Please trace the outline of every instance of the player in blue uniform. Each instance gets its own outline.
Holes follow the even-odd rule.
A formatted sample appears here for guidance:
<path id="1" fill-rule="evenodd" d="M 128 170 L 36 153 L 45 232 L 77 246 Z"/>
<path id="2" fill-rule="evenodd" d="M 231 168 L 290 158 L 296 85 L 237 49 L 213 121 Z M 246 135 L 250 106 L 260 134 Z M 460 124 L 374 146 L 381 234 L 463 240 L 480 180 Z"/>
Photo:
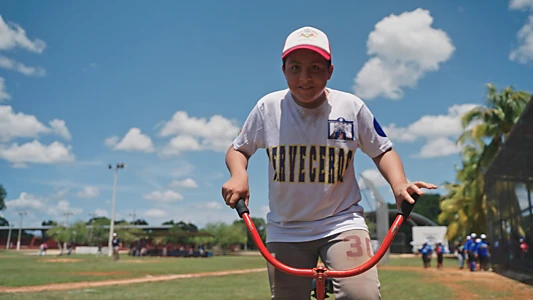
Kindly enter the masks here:
<path id="1" fill-rule="evenodd" d="M 476 271 L 476 257 L 474 252 L 476 245 L 475 239 L 478 235 L 476 233 L 472 233 L 470 236 L 470 241 L 469 239 L 465 245 L 465 249 L 467 250 L 468 256 L 468 261 L 470 269 L 470 271 Z"/>
<path id="2" fill-rule="evenodd" d="M 480 265 L 480 270 L 487 271 L 488 271 L 488 264 L 490 253 L 487 241 L 486 242 L 486 237 L 483 233 L 481 236 L 482 238 L 477 240 L 479 240 L 479 241 L 476 248 L 476 254 L 478 258 Z"/>
<path id="3" fill-rule="evenodd" d="M 422 257 L 424 268 L 429 268 L 430 266 L 430 258 L 432 251 L 431 244 L 430 246 L 428 242 L 425 242 L 419 250 L 419 251 L 422 255 Z"/>

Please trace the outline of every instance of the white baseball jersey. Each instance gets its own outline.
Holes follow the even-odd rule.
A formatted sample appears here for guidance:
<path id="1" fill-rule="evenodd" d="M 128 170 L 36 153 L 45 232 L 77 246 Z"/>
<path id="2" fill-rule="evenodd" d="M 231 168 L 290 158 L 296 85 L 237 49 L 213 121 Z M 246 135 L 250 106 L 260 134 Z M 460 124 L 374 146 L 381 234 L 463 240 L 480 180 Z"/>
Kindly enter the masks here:
<path id="1" fill-rule="evenodd" d="M 355 95 L 329 88 L 328 100 L 318 108 L 308 109 L 295 103 L 289 89 L 269 93 L 258 101 L 247 118 L 240 133 L 233 143 L 234 148 L 250 155 L 254 154 L 259 148 L 264 148 L 269 159 L 269 212 L 267 216 L 267 242 L 297 242 L 314 240 L 352 229 L 361 229 L 368 230 L 363 213 L 363 209 L 359 204 L 361 196 L 355 175 L 353 162 L 355 151 L 359 148 L 370 157 L 376 157 L 391 147 L 391 143 L 370 111 L 363 101 Z"/>

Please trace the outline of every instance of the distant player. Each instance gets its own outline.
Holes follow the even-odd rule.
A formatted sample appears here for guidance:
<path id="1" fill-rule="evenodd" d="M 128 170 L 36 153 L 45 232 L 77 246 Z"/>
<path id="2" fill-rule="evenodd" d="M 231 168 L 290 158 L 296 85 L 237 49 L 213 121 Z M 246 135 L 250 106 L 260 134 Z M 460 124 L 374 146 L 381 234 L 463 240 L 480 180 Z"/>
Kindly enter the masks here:
<path id="1" fill-rule="evenodd" d="M 423 262 L 424 268 L 430 268 L 430 258 L 432 253 L 432 249 L 430 244 L 426 241 L 419 250 L 422 256 L 422 260 Z"/>
<path id="2" fill-rule="evenodd" d="M 438 241 L 436 245 L 435 252 L 437 256 L 437 268 L 440 269 L 441 269 L 443 265 L 443 261 L 444 247 L 441 241 Z"/>
<path id="3" fill-rule="evenodd" d="M 488 244 L 485 239 L 486 237 L 483 233 L 481 236 L 482 238 L 476 240 L 477 244 L 476 250 L 476 254 L 478 258 L 480 266 L 479 270 L 488 271 L 488 263 L 490 254 Z"/>
<path id="4" fill-rule="evenodd" d="M 464 267 L 465 257 L 466 259 L 465 249 L 464 245 L 459 241 L 457 243 L 456 241 L 455 251 L 458 261 L 459 269 L 463 269 Z"/>
<path id="5" fill-rule="evenodd" d="M 476 271 L 476 257 L 474 252 L 476 245 L 475 238 L 476 240 L 477 234 L 473 232 L 470 236 L 470 238 L 465 245 L 465 249 L 467 250 L 468 256 L 468 260 L 470 271 Z"/>
<path id="6" fill-rule="evenodd" d="M 119 238 L 118 237 L 117 233 L 113 233 L 112 247 L 113 255 L 113 260 L 115 261 L 119 260 L 120 256 L 119 255 L 119 250 L 121 243 Z"/>

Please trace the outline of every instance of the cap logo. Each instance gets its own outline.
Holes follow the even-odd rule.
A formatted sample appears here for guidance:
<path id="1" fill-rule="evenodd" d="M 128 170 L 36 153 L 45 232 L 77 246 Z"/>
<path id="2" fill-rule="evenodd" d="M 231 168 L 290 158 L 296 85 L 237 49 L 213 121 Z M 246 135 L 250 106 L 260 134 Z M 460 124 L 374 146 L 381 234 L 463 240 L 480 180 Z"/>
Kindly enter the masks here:
<path id="1" fill-rule="evenodd" d="M 300 37 L 308 38 L 313 37 L 317 37 L 317 36 L 314 32 L 307 30 L 299 34 Z"/>

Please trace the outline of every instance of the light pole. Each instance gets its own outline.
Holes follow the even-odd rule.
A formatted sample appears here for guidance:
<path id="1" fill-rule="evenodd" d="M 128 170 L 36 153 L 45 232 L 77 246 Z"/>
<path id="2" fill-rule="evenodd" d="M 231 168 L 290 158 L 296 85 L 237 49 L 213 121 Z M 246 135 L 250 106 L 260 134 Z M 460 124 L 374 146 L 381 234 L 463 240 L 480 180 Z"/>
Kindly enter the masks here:
<path id="1" fill-rule="evenodd" d="M 23 218 L 24 215 L 28 215 L 27 214 L 26 210 L 25 212 L 21 212 L 17 213 L 20 215 L 20 224 L 18 234 L 17 247 L 17 251 L 21 250 L 20 249 L 21 237 L 22 226 Z"/>
<path id="2" fill-rule="evenodd" d="M 67 212 L 63 214 L 66 216 L 66 222 L 65 227 L 69 227 L 69 215 L 73 215 L 73 213 L 71 212 Z"/>
<path id="3" fill-rule="evenodd" d="M 12 232 L 13 224 L 9 224 L 8 239 L 7 237 L 6 249 L 10 249 L 11 234 Z"/>
<path id="4" fill-rule="evenodd" d="M 114 229 L 115 216 L 116 196 L 116 188 L 117 184 L 118 170 L 124 168 L 124 163 L 118 163 L 115 165 L 114 172 L 114 181 L 113 190 L 112 203 L 112 207 L 110 225 L 108 244 L 108 256 L 112 256 L 113 253 L 112 244 Z M 108 168 L 113 170 L 113 165 L 109 164 Z"/>
<path id="5" fill-rule="evenodd" d="M 132 226 L 133 224 L 134 223 L 136 219 L 136 214 L 134 209 L 133 213 L 130 213 L 129 216 L 132 216 Z"/>

